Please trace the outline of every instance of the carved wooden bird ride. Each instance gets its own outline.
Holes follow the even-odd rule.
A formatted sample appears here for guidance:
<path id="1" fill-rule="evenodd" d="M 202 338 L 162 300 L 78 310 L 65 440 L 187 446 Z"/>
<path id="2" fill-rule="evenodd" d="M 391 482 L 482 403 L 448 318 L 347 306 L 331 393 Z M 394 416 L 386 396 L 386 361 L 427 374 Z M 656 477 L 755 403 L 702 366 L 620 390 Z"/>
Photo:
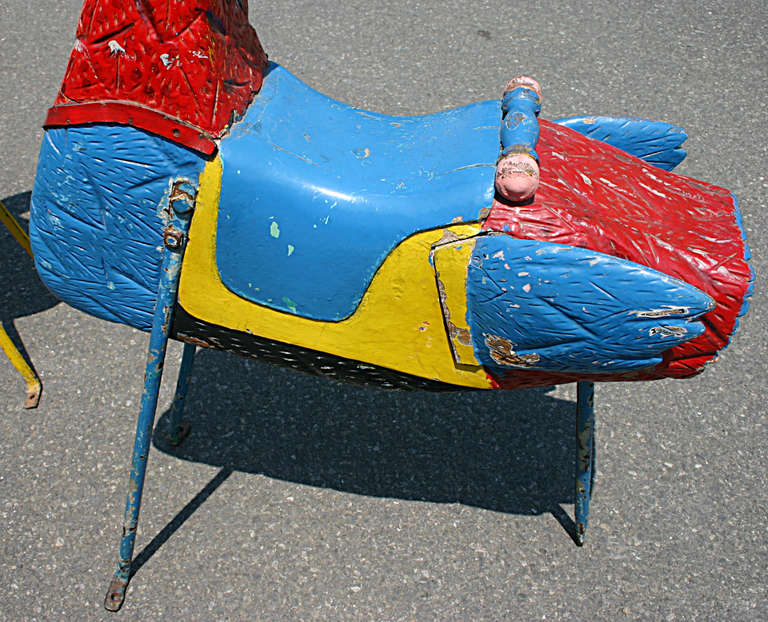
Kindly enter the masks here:
<path id="1" fill-rule="evenodd" d="M 624 118 L 577 117 L 556 121 L 537 120 L 541 93 L 533 80 L 511 83 L 502 102 L 488 101 L 424 116 L 400 117 L 361 110 L 322 96 L 275 63 L 269 63 L 248 20 L 246 1 L 86 0 L 63 84 L 48 117 L 32 199 L 31 234 L 37 268 L 45 284 L 64 301 L 92 315 L 153 331 L 145 394 L 139 428 L 151 433 L 155 389 L 168 336 L 340 379 L 388 388 L 429 389 L 509 389 L 581 381 L 648 380 L 695 375 L 726 346 L 747 306 L 753 277 L 735 198 L 728 190 L 668 172 L 684 158 L 685 132 L 671 124 Z M 119 607 L 128 578 L 143 472 L 138 443 L 132 477 L 140 492 L 131 498 L 119 570 L 111 588 L 112 608 Z M 583 449 L 580 458 L 591 455 L 591 433 Z"/>

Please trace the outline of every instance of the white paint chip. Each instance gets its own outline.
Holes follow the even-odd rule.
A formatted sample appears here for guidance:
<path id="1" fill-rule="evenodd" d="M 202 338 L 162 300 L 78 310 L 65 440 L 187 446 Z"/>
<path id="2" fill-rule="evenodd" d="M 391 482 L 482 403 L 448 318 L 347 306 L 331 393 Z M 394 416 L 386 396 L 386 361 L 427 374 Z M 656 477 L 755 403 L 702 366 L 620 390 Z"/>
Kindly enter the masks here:
<path id="1" fill-rule="evenodd" d="M 109 50 L 111 55 L 122 55 L 126 54 L 126 50 L 115 40 L 110 40 L 108 43 Z"/>

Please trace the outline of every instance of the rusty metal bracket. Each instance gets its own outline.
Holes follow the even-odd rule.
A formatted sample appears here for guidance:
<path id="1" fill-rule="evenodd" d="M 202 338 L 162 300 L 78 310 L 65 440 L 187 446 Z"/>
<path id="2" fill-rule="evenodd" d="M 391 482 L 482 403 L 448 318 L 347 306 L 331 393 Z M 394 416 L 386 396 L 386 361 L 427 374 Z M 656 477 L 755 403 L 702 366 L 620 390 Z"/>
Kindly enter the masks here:
<path id="1" fill-rule="evenodd" d="M 174 181 L 169 198 L 169 206 L 175 214 L 180 216 L 191 213 L 194 209 L 196 204 L 197 192 L 196 187 L 192 181 L 181 178 Z"/>
<path id="2" fill-rule="evenodd" d="M 176 251 L 181 250 L 184 245 L 186 238 L 184 232 L 170 225 L 164 229 L 163 234 L 164 243 L 166 248 Z"/>

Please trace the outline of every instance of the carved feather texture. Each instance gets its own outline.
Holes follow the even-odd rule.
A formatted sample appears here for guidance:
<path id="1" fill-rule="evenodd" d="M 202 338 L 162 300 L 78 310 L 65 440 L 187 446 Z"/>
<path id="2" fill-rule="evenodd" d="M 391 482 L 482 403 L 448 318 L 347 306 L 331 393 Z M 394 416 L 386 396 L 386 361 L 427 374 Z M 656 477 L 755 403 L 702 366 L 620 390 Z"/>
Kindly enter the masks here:
<path id="1" fill-rule="evenodd" d="M 555 123 L 568 127 L 590 138 L 602 141 L 667 171 L 674 169 L 686 157 L 687 151 L 679 146 L 687 139 L 687 135 L 682 128 L 666 122 L 622 117 L 594 116 L 575 116 L 568 118 L 556 120 Z"/>
<path id="2" fill-rule="evenodd" d="M 159 275 L 164 221 L 161 216 L 173 178 L 182 177 L 196 181 L 205 162 L 191 151 L 162 138 L 137 129 L 121 126 L 84 126 L 48 130 L 44 137 L 32 199 L 30 232 L 38 273 L 52 292 L 73 306 L 95 316 L 146 330 L 150 328 Z"/>
<path id="3" fill-rule="evenodd" d="M 703 323 L 694 320 L 714 308 L 714 302 L 708 295 L 683 282 L 641 265 L 597 252 L 566 245 L 517 239 L 504 235 L 489 235 L 478 238 L 468 273 L 469 315 L 475 353 L 485 365 L 500 368 L 510 367 L 551 371 L 597 373 L 625 371 L 650 367 L 661 362 L 661 353 L 704 333 Z"/>

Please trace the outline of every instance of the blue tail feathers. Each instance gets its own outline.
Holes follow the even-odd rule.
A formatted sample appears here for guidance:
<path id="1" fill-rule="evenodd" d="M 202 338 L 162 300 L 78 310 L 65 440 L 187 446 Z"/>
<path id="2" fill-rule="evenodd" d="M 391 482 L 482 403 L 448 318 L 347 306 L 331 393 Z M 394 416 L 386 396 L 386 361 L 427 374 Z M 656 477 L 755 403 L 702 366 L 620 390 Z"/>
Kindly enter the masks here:
<path id="1" fill-rule="evenodd" d="M 579 116 L 556 120 L 555 123 L 572 129 L 588 137 L 607 143 L 660 168 L 671 172 L 686 156 L 687 152 L 679 146 L 688 138 L 683 128 L 665 122 L 621 117 L 593 116 Z"/>
<path id="2" fill-rule="evenodd" d="M 468 317 L 475 354 L 484 365 L 497 368 L 511 367 L 566 372 L 604 373 L 646 368 L 661 362 L 663 351 L 703 334 L 704 325 L 696 320 L 714 307 L 714 301 L 703 292 L 683 282 L 641 265 L 597 252 L 571 246 L 515 238 L 505 235 L 489 235 L 478 238 L 468 272 Z"/>

